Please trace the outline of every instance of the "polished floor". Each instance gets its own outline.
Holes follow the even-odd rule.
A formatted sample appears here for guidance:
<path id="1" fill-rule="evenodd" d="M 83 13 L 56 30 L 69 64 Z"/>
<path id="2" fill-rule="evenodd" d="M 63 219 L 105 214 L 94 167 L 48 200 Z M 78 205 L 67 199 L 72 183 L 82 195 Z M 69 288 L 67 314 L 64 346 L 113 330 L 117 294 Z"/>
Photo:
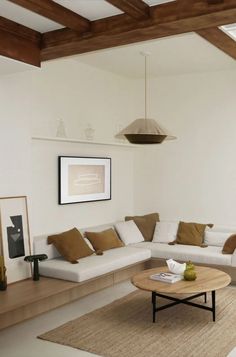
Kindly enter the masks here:
<path id="1" fill-rule="evenodd" d="M 129 282 L 124 282 L 112 287 L 108 288 L 96 293 L 92 294 L 77 301 L 30 320 L 0 331 L 0 357 L 48 357 L 96 357 L 96 355 L 64 346 L 37 339 L 36 336 L 41 334 L 68 321 L 105 305 L 129 293 L 135 289 Z M 236 350 L 233 350 L 228 357 L 236 357 Z M 227 356 L 219 356 L 223 357 Z"/>

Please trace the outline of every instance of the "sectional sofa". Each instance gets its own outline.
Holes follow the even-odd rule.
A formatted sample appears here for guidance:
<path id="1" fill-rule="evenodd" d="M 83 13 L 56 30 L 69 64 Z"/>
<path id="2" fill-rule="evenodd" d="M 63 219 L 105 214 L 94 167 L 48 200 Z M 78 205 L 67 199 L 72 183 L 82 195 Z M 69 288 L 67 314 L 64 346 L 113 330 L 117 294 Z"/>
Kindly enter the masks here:
<path id="1" fill-rule="evenodd" d="M 171 245 L 167 244 L 172 240 L 172 235 L 155 238 L 150 242 L 145 241 L 126 245 L 124 247 L 107 250 L 102 256 L 94 255 L 80 259 L 79 264 L 71 264 L 62 258 L 54 246 L 47 244 L 47 235 L 35 237 L 34 242 L 34 254 L 46 253 L 49 259 L 40 263 L 40 274 L 43 276 L 75 282 L 83 285 L 92 281 L 105 277 L 110 276 L 111 283 L 115 283 L 119 281 L 124 280 L 132 276 L 136 272 L 148 268 L 165 265 L 166 259 L 172 258 L 181 262 L 191 260 L 196 264 L 214 267 L 222 270 L 231 275 L 232 282 L 236 284 L 236 248 L 233 254 L 222 254 L 222 248 L 227 236 L 236 232 L 236 227 L 218 226 L 214 226 L 211 230 L 206 230 L 205 237 L 205 242 L 208 246 L 203 248 L 198 246 L 186 245 L 181 244 Z M 116 223 L 80 229 L 83 234 L 86 230 L 97 232 L 111 228 L 115 229 Z M 99 289 L 100 284 L 94 284 L 94 291 Z"/>

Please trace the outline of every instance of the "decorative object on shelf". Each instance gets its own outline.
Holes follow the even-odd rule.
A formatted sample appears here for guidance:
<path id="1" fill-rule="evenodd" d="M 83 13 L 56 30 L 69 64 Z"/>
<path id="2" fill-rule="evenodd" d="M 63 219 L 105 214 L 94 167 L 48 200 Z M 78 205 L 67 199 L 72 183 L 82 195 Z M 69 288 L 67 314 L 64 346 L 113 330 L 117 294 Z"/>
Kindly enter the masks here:
<path id="1" fill-rule="evenodd" d="M 120 124 L 117 124 L 114 134 L 114 136 L 117 142 L 124 143 L 128 141 L 126 139 L 125 136 L 117 136 L 116 134 L 121 131 L 124 125 Z"/>
<path id="2" fill-rule="evenodd" d="M 66 138 L 67 137 L 66 132 L 65 125 L 63 119 L 58 119 L 57 122 L 57 126 L 56 137 L 62 138 Z"/>
<path id="3" fill-rule="evenodd" d="M 195 268 L 194 264 L 190 261 L 189 260 L 186 264 L 186 268 L 184 272 L 184 279 L 188 281 L 191 281 L 196 280 L 197 276 L 195 269 Z"/>
<path id="4" fill-rule="evenodd" d="M 18 196 L 16 197 L 6 197 L 0 198 L 0 237 L 1 249 L 7 271 L 8 284 L 9 283 L 25 279 L 31 276 L 31 267 L 24 264 L 24 256 L 31 254 L 30 243 L 30 238 L 28 214 L 27 201 L 26 196 Z"/>
<path id="5" fill-rule="evenodd" d="M 6 269 L 4 263 L 4 259 L 3 255 L 0 255 L 0 290 L 3 291 L 7 289 L 7 284 Z"/>
<path id="6" fill-rule="evenodd" d="M 94 139 L 94 135 L 95 129 L 94 130 L 91 124 L 88 124 L 85 130 L 84 129 L 85 137 L 86 139 L 90 141 Z"/>
<path id="7" fill-rule="evenodd" d="M 93 157 L 81 157 L 59 156 L 59 204 L 65 204 L 85 202 L 107 200 L 111 200 L 111 158 Z"/>
<path id="8" fill-rule="evenodd" d="M 171 135 L 153 119 L 149 119 L 147 115 L 147 57 L 151 54 L 147 52 L 141 52 L 145 59 L 145 84 L 144 88 L 145 100 L 145 112 L 144 118 L 137 119 L 125 128 L 118 133 L 115 137 L 120 138 L 126 137 L 129 142 L 133 144 L 159 144 L 166 140 L 172 140 L 177 138 Z"/>
<path id="9" fill-rule="evenodd" d="M 24 260 L 24 261 L 28 262 L 33 263 L 33 279 L 34 281 L 38 281 L 40 278 L 39 271 L 39 267 L 38 262 L 41 261 L 48 259 L 48 256 L 45 254 L 39 254 L 35 255 L 30 255 L 25 257 Z"/>

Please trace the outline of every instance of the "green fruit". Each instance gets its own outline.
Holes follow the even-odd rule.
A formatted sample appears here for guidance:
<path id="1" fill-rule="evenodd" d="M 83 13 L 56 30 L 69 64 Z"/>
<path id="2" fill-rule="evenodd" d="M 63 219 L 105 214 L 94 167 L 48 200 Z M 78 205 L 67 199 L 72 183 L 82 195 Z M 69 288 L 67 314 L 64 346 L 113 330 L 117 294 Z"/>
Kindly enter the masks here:
<path id="1" fill-rule="evenodd" d="M 186 270 L 190 270 L 195 269 L 195 268 L 194 264 L 190 261 L 186 262 Z"/>
<path id="2" fill-rule="evenodd" d="M 186 269 L 184 273 L 184 279 L 188 281 L 192 281 L 196 279 L 197 277 L 196 271 L 193 269 Z"/>

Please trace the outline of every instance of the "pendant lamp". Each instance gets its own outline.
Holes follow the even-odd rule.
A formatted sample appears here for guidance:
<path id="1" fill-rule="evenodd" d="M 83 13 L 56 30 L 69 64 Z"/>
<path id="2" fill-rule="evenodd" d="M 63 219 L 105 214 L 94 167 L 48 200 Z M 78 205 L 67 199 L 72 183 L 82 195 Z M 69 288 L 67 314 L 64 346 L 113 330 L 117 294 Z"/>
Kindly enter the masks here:
<path id="1" fill-rule="evenodd" d="M 144 87 L 145 101 L 145 113 L 144 118 L 136 119 L 132 123 L 115 135 L 115 137 L 120 139 L 125 137 L 130 143 L 135 144 L 159 144 L 166 140 L 172 140 L 177 138 L 169 134 L 166 129 L 159 125 L 156 120 L 147 118 L 147 57 L 151 54 L 147 52 L 141 52 L 145 59 L 145 83 Z"/>

